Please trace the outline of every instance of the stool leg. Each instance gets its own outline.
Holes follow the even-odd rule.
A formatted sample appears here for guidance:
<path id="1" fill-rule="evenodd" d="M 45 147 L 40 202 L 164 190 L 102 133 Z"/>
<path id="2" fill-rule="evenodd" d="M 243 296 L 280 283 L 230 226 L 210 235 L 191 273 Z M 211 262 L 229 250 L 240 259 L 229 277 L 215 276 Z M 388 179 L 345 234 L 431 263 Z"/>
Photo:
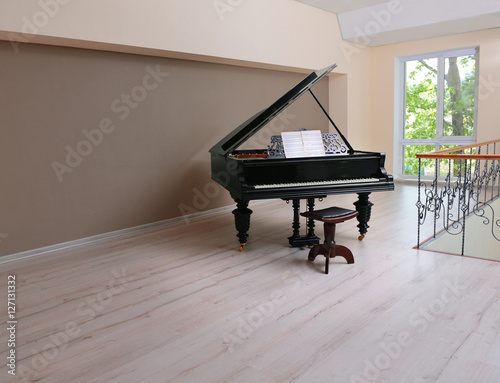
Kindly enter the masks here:
<path id="1" fill-rule="evenodd" d="M 327 251 L 329 250 L 325 250 L 322 244 L 317 244 L 310 249 L 308 256 L 308 261 L 314 261 L 318 254 L 324 254 L 325 251 Z"/>
<path id="2" fill-rule="evenodd" d="M 331 257 L 335 257 L 335 238 L 336 224 L 328 223 L 325 222 L 323 226 L 324 226 L 324 232 L 325 238 L 324 247 L 324 251 L 323 253 L 325 257 L 325 274 L 329 274 L 329 262 Z"/>
<path id="3" fill-rule="evenodd" d="M 329 247 L 328 251 L 322 252 L 325 256 L 325 274 L 329 274 L 329 262 L 330 258 L 334 258 L 336 256 L 340 256 L 346 259 L 347 263 L 349 264 L 353 264 L 354 262 L 354 258 L 352 253 L 347 247 L 339 245 L 334 244 Z"/>
<path id="4" fill-rule="evenodd" d="M 349 264 L 353 264 L 354 262 L 354 258 L 352 252 L 347 247 L 340 245 L 334 245 L 334 249 L 331 250 L 334 250 L 329 253 L 331 254 L 332 252 L 334 253 L 330 257 L 340 256 L 346 259 L 347 263 Z"/>

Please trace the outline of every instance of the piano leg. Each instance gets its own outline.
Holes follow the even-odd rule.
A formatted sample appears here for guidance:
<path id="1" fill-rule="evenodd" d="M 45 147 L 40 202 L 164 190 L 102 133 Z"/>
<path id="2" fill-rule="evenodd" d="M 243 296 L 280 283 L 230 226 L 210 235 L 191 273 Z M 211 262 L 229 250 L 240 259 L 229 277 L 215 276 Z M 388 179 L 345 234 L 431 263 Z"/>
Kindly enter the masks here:
<path id="1" fill-rule="evenodd" d="M 293 235 L 288 238 L 289 242 L 292 247 L 301 246 L 297 243 L 299 243 L 301 238 L 300 233 L 300 223 L 299 219 L 300 219 L 299 215 L 300 211 L 300 199 L 294 199 L 292 200 L 293 212 L 293 221 L 292 226 L 293 230 L 292 234 Z"/>
<path id="2" fill-rule="evenodd" d="M 240 244 L 239 250 L 240 252 L 244 251 L 246 245 L 250 223 L 250 215 L 252 214 L 252 210 L 248 208 L 249 201 L 245 200 L 235 199 L 237 206 L 232 212 L 235 218 L 235 225 L 238 232 L 237 236 L 239 240 Z"/>
<path id="3" fill-rule="evenodd" d="M 292 247 L 299 247 L 312 246 L 320 243 L 320 238 L 316 236 L 314 230 L 315 224 L 313 219 L 309 218 L 307 222 L 308 230 L 306 236 L 300 236 L 300 199 L 292 199 L 293 213 L 293 232 L 292 236 L 288 237 L 289 243 Z M 314 198 L 307 198 L 308 211 L 313 211 L 315 203 Z"/>
<path id="4" fill-rule="evenodd" d="M 310 242 L 309 246 L 317 244 L 319 244 L 320 240 L 320 238 L 315 235 L 314 226 L 315 228 L 315 220 L 311 218 L 308 218 L 307 223 L 308 228 L 307 237 Z M 314 209 L 315 203 L 315 199 L 313 198 L 308 198 L 307 203 L 308 207 L 308 211 L 313 211 Z"/>
<path id="5" fill-rule="evenodd" d="M 361 241 L 365 236 L 369 227 L 368 222 L 371 216 L 371 208 L 373 205 L 373 203 L 369 201 L 369 192 L 367 193 L 358 193 L 358 200 L 354 204 L 358 213 L 357 219 L 359 223 L 357 226 L 359 229 L 360 235 L 357 239 Z"/>

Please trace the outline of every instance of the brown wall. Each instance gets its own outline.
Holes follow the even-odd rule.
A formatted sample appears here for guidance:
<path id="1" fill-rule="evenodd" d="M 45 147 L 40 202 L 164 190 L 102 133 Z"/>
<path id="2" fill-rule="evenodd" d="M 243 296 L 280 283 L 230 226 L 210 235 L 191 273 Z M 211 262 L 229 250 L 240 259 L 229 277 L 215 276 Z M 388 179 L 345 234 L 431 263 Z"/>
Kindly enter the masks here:
<path id="1" fill-rule="evenodd" d="M 0 155 L 0 255 L 6 255 L 180 216 L 186 211 L 192 212 L 219 207 L 233 203 L 223 188 L 214 191 L 209 172 L 210 159 L 208 150 L 223 137 L 256 112 L 269 105 L 303 78 L 301 74 L 127 54 L 37 45 L 23 45 L 17 54 L 8 42 L 0 42 L 0 106 L 1 126 Z M 309 95 L 305 95 L 287 109 L 285 118 L 279 119 L 255 136 L 251 144 L 264 148 L 269 134 L 304 127 L 328 130 L 327 120 Z M 315 86 L 315 93 L 326 107 L 328 103 L 328 82 L 324 80 Z"/>

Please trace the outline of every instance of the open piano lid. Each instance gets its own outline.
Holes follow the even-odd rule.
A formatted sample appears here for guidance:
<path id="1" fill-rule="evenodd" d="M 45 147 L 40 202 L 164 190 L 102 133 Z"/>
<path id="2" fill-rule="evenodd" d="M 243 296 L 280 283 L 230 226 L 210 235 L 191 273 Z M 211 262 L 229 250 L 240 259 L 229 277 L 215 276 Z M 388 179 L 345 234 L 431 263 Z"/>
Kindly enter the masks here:
<path id="1" fill-rule="evenodd" d="M 215 154 L 226 155 L 241 145 L 253 135 L 261 128 L 274 118 L 304 93 L 307 91 L 335 68 L 338 64 L 333 65 L 311 73 L 289 91 L 270 106 L 259 112 L 243 123 L 211 148 L 209 152 Z"/>

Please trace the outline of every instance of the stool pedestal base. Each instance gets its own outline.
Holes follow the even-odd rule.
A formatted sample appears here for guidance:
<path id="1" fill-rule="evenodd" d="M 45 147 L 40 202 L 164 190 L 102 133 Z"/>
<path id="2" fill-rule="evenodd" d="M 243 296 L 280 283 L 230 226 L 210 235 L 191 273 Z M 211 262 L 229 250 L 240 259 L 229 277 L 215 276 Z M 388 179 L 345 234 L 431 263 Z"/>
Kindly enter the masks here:
<path id="1" fill-rule="evenodd" d="M 308 257 L 308 261 L 314 261 L 316 257 L 320 254 L 325 255 L 325 274 L 329 274 L 329 259 L 338 256 L 345 258 L 348 264 L 354 263 L 354 258 L 352 252 L 346 247 L 341 245 L 331 244 L 318 244 L 313 247 L 310 251 Z"/>
<path id="2" fill-rule="evenodd" d="M 354 258 L 352 252 L 347 247 L 335 244 L 335 238 L 336 224 L 353 218 L 357 216 L 359 212 L 335 207 L 314 211 L 309 211 L 300 214 L 303 216 L 322 221 L 324 225 L 324 230 L 325 240 L 323 244 L 318 244 L 311 248 L 307 259 L 312 262 L 320 254 L 325 255 L 325 274 L 328 274 L 329 270 L 329 259 L 338 256 L 344 257 L 348 264 L 354 264 Z"/>

